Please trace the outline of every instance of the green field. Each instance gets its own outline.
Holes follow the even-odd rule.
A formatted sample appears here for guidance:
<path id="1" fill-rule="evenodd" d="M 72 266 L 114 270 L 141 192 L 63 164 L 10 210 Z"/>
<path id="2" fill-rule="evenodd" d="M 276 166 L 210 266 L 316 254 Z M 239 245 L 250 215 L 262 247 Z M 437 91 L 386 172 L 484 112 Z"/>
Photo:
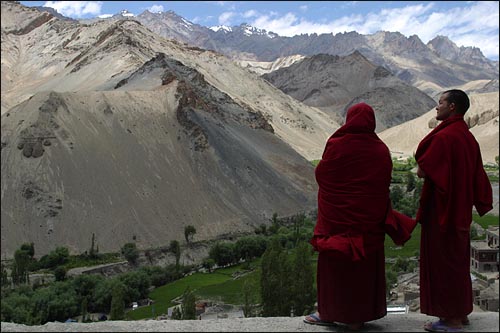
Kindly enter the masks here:
<path id="1" fill-rule="evenodd" d="M 156 302 L 155 304 L 150 306 L 144 306 L 132 311 L 127 312 L 127 319 L 136 320 L 156 316 L 162 314 L 166 314 L 168 308 L 176 304 L 171 301 L 182 295 L 188 286 L 194 291 L 195 295 L 199 295 L 198 290 L 202 290 L 207 287 L 209 291 L 212 286 L 218 286 L 218 295 L 224 296 L 226 292 L 226 288 L 222 288 L 226 282 L 232 280 L 232 274 L 240 269 L 240 265 L 231 267 L 220 269 L 210 273 L 195 273 L 181 279 L 157 288 L 150 293 L 149 297 Z"/>
<path id="2" fill-rule="evenodd" d="M 497 216 L 492 215 L 488 214 L 481 217 L 480 218 L 478 214 L 474 213 L 473 216 L 473 221 L 477 223 L 486 230 L 489 226 L 498 226 L 499 224 L 499 217 Z"/>

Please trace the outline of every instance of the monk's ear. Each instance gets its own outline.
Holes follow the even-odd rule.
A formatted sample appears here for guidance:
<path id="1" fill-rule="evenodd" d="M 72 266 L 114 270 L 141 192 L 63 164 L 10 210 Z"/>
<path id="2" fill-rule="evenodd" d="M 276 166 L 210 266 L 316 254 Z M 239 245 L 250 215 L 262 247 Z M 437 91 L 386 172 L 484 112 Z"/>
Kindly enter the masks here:
<path id="1" fill-rule="evenodd" d="M 449 104 L 449 107 L 452 112 L 457 111 L 456 108 L 456 104 L 453 102 Z"/>

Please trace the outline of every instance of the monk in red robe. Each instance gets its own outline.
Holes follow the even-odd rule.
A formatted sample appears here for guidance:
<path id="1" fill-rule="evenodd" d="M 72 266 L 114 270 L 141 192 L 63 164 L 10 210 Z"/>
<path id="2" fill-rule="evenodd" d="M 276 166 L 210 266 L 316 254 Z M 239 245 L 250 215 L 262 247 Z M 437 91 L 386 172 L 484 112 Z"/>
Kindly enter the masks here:
<path id="1" fill-rule="evenodd" d="M 315 170 L 316 179 L 319 186 L 318 197 L 318 216 L 311 244 L 319 252 L 317 270 L 317 292 L 318 312 L 305 316 L 305 323 L 320 325 L 332 325 L 336 322 L 347 324 L 348 328 L 353 330 L 360 329 L 365 322 L 386 316 L 386 293 L 384 243 L 386 232 L 390 235 L 397 244 L 402 244 L 408 240 L 417 221 L 392 210 L 389 187 L 391 182 L 392 162 L 389 150 L 374 132 L 376 126 L 374 110 L 363 102 L 350 107 L 347 113 L 345 125 L 338 129 L 328 140 L 321 160 Z"/>
<path id="2" fill-rule="evenodd" d="M 436 119 L 443 121 L 421 141 L 415 155 L 418 165 L 418 176 L 424 179 L 417 219 L 422 228 L 420 251 L 420 307 L 422 313 L 441 318 L 435 322 L 425 324 L 424 329 L 431 331 L 447 331 L 458 332 L 462 331 L 462 325 L 468 322 L 467 315 L 472 312 L 473 304 L 472 286 L 470 275 L 470 227 L 472 219 L 472 209 L 474 205 L 480 217 L 492 209 L 492 187 L 483 167 L 480 148 L 464 120 L 464 116 L 470 105 L 467 95 L 462 90 L 449 90 L 442 94 L 438 103 Z"/>

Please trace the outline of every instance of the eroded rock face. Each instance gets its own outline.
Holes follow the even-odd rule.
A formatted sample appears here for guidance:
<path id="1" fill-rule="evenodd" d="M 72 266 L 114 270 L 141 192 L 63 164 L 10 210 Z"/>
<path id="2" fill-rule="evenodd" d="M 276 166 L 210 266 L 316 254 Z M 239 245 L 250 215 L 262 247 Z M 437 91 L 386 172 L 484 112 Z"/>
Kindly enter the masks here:
<path id="1" fill-rule="evenodd" d="M 21 130 L 18 143 L 17 148 L 21 150 L 24 157 L 29 158 L 31 157 L 38 158 L 42 156 L 47 148 L 53 144 L 50 142 L 56 138 L 56 132 L 62 131 L 56 119 L 56 114 L 59 112 L 69 112 L 69 110 L 63 99 L 55 92 L 51 92 L 46 100 L 39 108 L 36 116 L 36 120 L 28 126 Z"/>

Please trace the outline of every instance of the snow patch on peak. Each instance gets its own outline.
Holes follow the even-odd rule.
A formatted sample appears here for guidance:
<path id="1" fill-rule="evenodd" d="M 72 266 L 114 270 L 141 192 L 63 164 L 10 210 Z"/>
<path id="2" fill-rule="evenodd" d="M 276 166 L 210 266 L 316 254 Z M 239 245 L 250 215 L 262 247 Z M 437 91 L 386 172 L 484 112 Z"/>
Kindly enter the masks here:
<path id="1" fill-rule="evenodd" d="M 134 17 L 135 15 L 127 10 L 125 9 L 120 11 L 120 15 L 127 17 Z"/>
<path id="2" fill-rule="evenodd" d="M 218 25 L 220 26 L 216 26 L 210 27 L 210 29 L 216 32 L 221 31 L 227 32 L 231 32 L 232 30 L 232 28 L 224 25 Z"/>

